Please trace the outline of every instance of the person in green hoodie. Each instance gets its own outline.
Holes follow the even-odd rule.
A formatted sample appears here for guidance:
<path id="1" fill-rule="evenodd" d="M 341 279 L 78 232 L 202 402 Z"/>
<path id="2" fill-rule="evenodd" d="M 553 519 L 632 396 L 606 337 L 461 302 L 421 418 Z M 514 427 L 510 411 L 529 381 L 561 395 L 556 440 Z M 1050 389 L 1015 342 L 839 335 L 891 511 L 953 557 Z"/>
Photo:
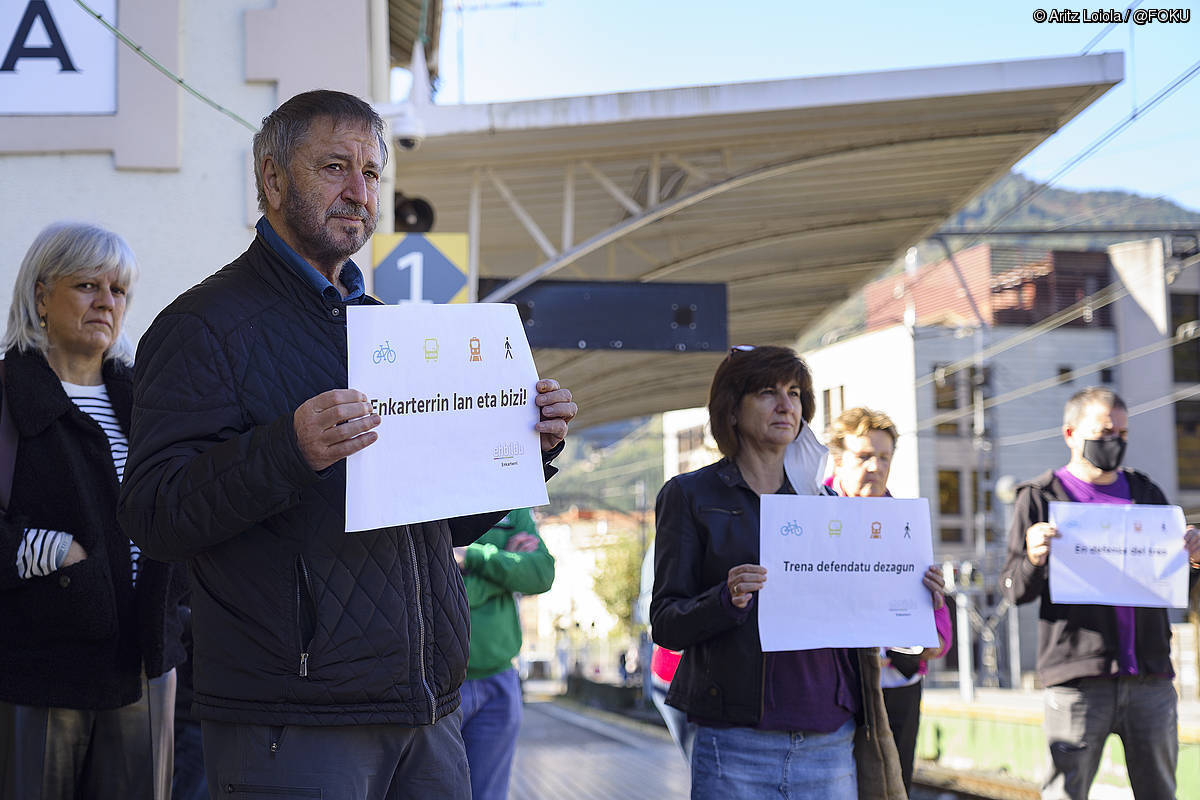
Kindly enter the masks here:
<path id="1" fill-rule="evenodd" d="M 522 637 L 515 594 L 532 595 L 549 591 L 554 579 L 554 559 L 538 535 L 530 509 L 520 509 L 511 512 L 472 545 L 454 550 L 465 584 L 470 610 L 471 635 L 466 681 L 461 688 L 462 734 L 468 759 L 473 800 L 502 800 L 506 797 L 522 712 L 522 700 L 519 676 L 513 662 L 521 647 Z"/>

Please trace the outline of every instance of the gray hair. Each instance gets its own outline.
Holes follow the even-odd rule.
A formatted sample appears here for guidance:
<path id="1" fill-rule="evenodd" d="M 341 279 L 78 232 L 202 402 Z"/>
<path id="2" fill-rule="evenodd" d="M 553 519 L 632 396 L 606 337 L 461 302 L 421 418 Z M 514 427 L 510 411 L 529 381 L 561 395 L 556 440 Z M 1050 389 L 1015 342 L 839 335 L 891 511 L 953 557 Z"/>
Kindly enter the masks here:
<path id="1" fill-rule="evenodd" d="M 1105 387 L 1092 386 L 1083 389 L 1073 394 L 1064 407 L 1063 424 L 1073 428 L 1078 425 L 1088 407 L 1094 404 L 1101 405 L 1109 409 L 1119 409 L 1127 411 L 1127 407 L 1124 401 L 1113 391 Z"/>
<path id="2" fill-rule="evenodd" d="M 37 283 L 49 286 L 69 276 L 93 277 L 117 270 L 117 280 L 126 287 L 127 303 L 139 274 L 139 269 L 131 248 L 121 236 L 98 226 L 79 222 L 57 222 L 48 226 L 38 234 L 21 263 L 14 287 L 7 328 L 1 345 L 5 352 L 14 347 L 24 352 L 35 351 L 45 356 L 49 348 L 49 342 L 37 311 Z M 121 328 L 104 356 L 131 365 L 135 349 Z"/>
<path id="3" fill-rule="evenodd" d="M 313 119 L 328 118 L 335 124 L 355 124 L 376 134 L 381 156 L 381 166 L 386 165 L 388 158 L 384 122 L 368 103 L 350 94 L 328 90 L 314 90 L 294 96 L 263 119 L 261 128 L 255 135 L 253 141 L 254 169 L 259 210 L 266 213 L 267 203 L 263 182 L 262 165 L 265 158 L 270 155 L 283 171 L 289 174 L 290 165 L 296 150 L 306 137 Z"/>

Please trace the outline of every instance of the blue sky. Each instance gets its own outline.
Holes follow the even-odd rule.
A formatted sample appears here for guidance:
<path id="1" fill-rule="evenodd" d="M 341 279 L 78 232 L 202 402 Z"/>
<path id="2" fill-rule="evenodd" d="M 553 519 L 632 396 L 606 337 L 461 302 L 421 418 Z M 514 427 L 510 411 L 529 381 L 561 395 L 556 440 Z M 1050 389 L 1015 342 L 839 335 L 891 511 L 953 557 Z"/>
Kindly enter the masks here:
<path id="1" fill-rule="evenodd" d="M 1042 2 L 906 2 L 814 3 L 803 0 L 743 0 L 739 3 L 696 0 L 544 0 L 540 6 L 467 10 L 464 14 L 463 47 L 465 102 L 477 103 L 1000 60 L 1077 54 L 1106 26 L 1099 24 L 1037 24 L 1033 11 L 1053 7 Z M 1068 188 L 1120 188 L 1151 196 L 1162 195 L 1200 211 L 1200 74 L 1055 184 Z M 1117 25 L 1091 52 L 1122 50 L 1126 55 L 1126 79 L 1018 165 L 1019 170 L 1042 181 L 1200 58 L 1200 5 L 1173 3 L 1192 12 L 1187 24 Z M 456 0 L 442 0 L 446 8 L 441 35 L 439 104 L 458 102 L 458 41 Z M 510 0 L 464 0 L 464 6 L 502 6 Z M 1057 8 L 1125 8 L 1125 3 L 1063 6 Z M 398 75 L 395 93 L 406 94 L 407 82 Z"/>

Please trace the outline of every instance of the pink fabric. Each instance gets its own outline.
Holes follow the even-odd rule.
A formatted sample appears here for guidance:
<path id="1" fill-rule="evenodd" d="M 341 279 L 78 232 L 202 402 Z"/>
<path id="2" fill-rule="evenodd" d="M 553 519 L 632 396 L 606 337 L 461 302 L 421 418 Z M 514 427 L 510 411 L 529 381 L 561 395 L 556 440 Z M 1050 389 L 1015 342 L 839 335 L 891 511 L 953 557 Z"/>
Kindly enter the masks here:
<path id="1" fill-rule="evenodd" d="M 676 671 L 681 657 L 681 653 L 663 648 L 655 644 L 652 654 L 651 668 L 654 675 L 667 682 L 671 682 Z"/>
<path id="2" fill-rule="evenodd" d="M 942 607 L 934 611 L 935 626 L 940 640 L 944 644 L 935 657 L 939 658 L 943 657 L 953 643 L 953 627 L 949 612 L 948 607 L 944 602 Z M 840 486 L 834 486 L 834 476 L 830 475 L 825 481 L 825 486 L 833 488 L 841 495 Z M 922 662 L 917 673 L 923 675 L 928 673 L 928 662 Z M 890 490 L 886 495 L 891 497 Z M 887 666 L 886 658 L 883 666 Z"/>

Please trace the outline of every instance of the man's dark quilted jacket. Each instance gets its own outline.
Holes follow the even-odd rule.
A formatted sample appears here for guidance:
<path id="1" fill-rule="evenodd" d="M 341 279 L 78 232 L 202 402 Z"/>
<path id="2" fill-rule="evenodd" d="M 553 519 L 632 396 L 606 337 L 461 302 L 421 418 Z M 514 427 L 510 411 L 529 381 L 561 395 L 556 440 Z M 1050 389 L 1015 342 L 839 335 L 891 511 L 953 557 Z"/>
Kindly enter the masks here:
<path id="1" fill-rule="evenodd" d="M 488 514 L 353 534 L 344 533 L 345 461 L 317 474 L 305 462 L 294 434 L 293 412 L 302 402 L 322 392 L 347 386 L 345 306 L 320 297 L 258 237 L 241 257 L 187 292 L 162 312 L 140 342 L 136 364 L 131 446 L 123 487 L 120 519 L 130 537 L 155 559 L 188 560 L 193 580 L 195 712 L 199 718 L 243 723 L 329 725 L 382 723 L 427 724 L 457 709 L 468 653 L 468 607 L 451 545 L 473 542 L 504 514 Z M 454 475 L 437 475 L 432 480 L 454 481 Z"/>

